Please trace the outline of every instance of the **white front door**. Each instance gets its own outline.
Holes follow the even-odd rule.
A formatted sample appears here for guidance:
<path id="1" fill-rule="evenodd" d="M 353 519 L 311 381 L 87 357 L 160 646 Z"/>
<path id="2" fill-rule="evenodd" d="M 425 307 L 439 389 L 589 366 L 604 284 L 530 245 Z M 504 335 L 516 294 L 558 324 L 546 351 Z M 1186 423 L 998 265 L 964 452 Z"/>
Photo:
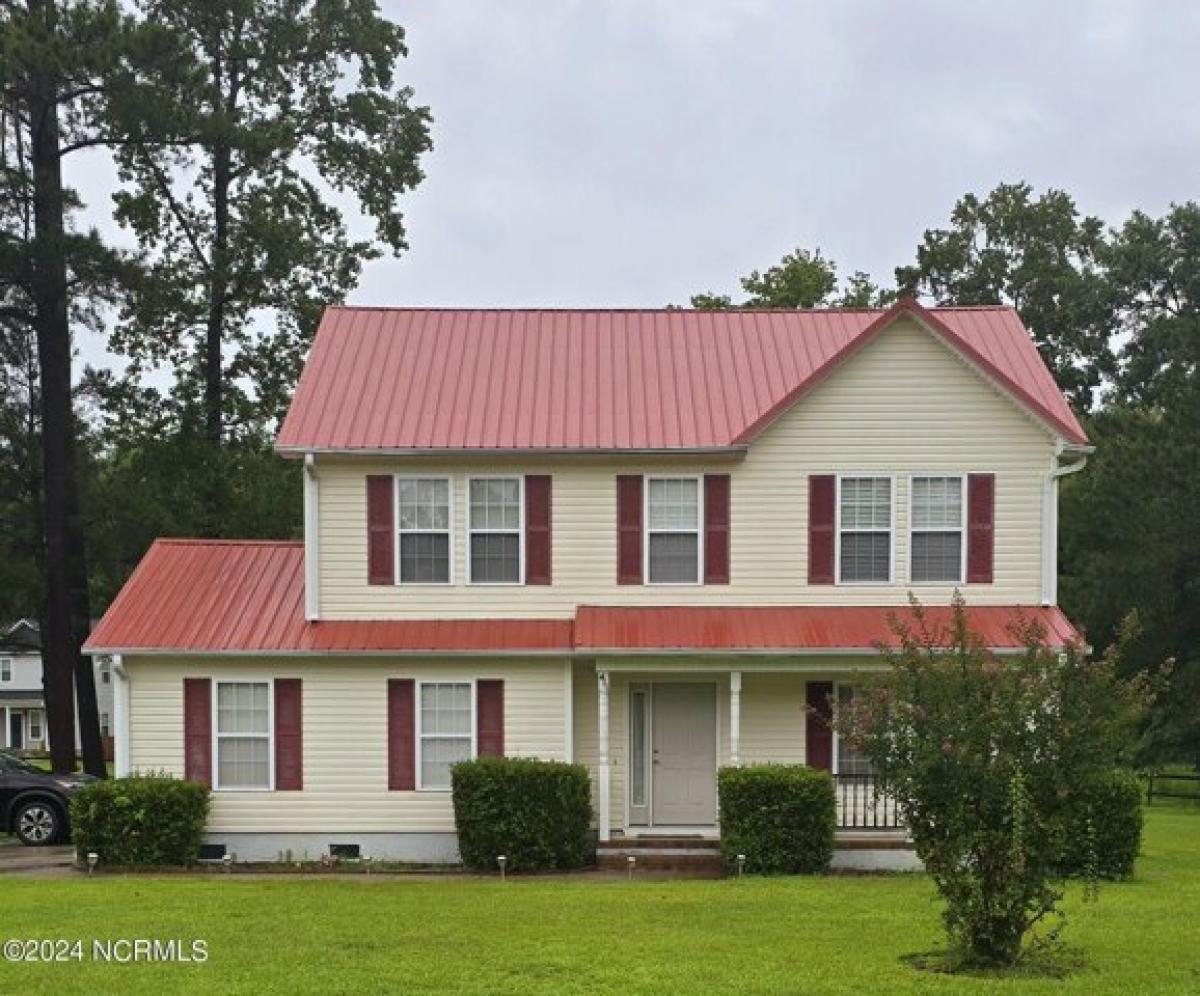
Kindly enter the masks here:
<path id="1" fill-rule="evenodd" d="M 652 821 L 657 826 L 713 825 L 716 819 L 716 692 L 714 684 L 663 682 L 653 685 L 652 758 Z"/>

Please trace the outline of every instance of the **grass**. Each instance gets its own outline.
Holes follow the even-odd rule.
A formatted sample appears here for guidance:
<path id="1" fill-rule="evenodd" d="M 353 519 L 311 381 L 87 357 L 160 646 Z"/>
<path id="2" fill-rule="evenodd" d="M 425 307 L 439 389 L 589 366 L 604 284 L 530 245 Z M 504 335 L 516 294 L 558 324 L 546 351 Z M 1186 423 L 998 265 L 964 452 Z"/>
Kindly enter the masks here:
<path id="1" fill-rule="evenodd" d="M 1147 837 L 1135 880 L 1103 887 L 1097 902 L 1084 904 L 1078 887 L 1068 897 L 1067 939 L 1084 963 L 1064 979 L 949 976 L 915 970 L 905 959 L 941 946 L 938 908 L 930 882 L 923 875 L 649 882 L 516 878 L 506 882 L 461 878 L 425 881 L 385 876 L 356 879 L 114 876 L 2 880 L 0 938 L 203 938 L 210 954 L 206 964 L 0 964 L 0 992 L 41 993 L 268 993 L 383 992 L 684 993 L 712 992 L 811 993 L 1196 993 L 1200 984 L 1200 808 L 1187 804 L 1156 806 L 1147 813 Z"/>

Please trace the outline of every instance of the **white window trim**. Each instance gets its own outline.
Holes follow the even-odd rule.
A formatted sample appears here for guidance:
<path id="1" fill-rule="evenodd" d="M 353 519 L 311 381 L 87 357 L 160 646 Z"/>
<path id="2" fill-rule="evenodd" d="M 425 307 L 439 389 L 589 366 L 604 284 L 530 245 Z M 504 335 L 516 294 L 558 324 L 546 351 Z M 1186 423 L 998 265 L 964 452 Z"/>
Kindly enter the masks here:
<path id="1" fill-rule="evenodd" d="M 895 584 L 897 554 L 895 541 L 897 500 L 896 483 L 897 479 L 895 474 L 867 471 L 842 473 L 836 474 L 835 513 L 835 557 L 834 572 L 835 586 L 857 587 L 887 585 Z M 841 495 L 843 479 L 885 479 L 890 481 L 889 502 L 889 524 L 887 532 L 889 537 L 888 577 L 886 581 L 873 580 L 859 581 L 842 581 L 841 574 L 842 535 Z M 883 529 L 867 530 L 857 529 L 853 532 L 866 533 L 883 533 Z"/>
<path id="2" fill-rule="evenodd" d="M 26 729 L 25 733 L 27 741 L 37 742 L 39 743 L 43 741 L 45 734 L 45 718 L 42 710 L 38 709 L 30 709 L 26 715 Z M 34 733 L 35 725 L 35 721 L 37 733 Z"/>
<path id="3" fill-rule="evenodd" d="M 395 526 L 394 561 L 394 585 L 398 587 L 411 588 L 445 588 L 453 585 L 455 581 L 455 501 L 456 481 L 453 476 L 444 474 L 395 474 L 393 482 L 393 510 Z M 401 537 L 403 533 L 428 534 L 440 534 L 444 530 L 426 530 L 420 529 L 402 530 L 400 523 L 400 481 L 443 480 L 447 483 L 448 497 L 448 526 L 445 531 L 448 538 L 448 578 L 446 582 L 404 582 L 401 578 Z"/>
<path id="4" fill-rule="evenodd" d="M 11 683 L 13 672 L 13 662 L 11 658 L 0 658 L 0 681 L 7 683 Z"/>
<path id="5" fill-rule="evenodd" d="M 525 499 L 524 474 L 479 474 L 468 477 L 465 498 L 465 519 L 467 539 L 466 555 L 468 579 L 470 585 L 489 587 L 512 587 L 525 585 Z M 473 482 L 482 481 L 513 481 L 518 482 L 518 525 L 517 529 L 473 528 L 471 522 L 471 490 Z M 473 576 L 472 537 L 476 534 L 487 534 L 518 535 L 519 576 L 517 581 L 476 581 Z"/>
<path id="6" fill-rule="evenodd" d="M 471 710 L 469 735 L 470 741 L 470 760 L 477 758 L 477 682 L 475 678 L 446 677 L 442 678 L 417 680 L 414 701 L 415 718 L 414 725 L 416 746 L 415 759 L 415 783 L 417 791 L 444 794 L 448 793 L 452 790 L 451 786 L 425 786 L 423 782 L 423 760 L 425 736 L 422 725 L 422 691 L 425 686 L 448 685 L 468 685 L 470 689 L 470 702 Z M 430 738 L 446 737 L 446 734 L 429 734 Z"/>
<path id="7" fill-rule="evenodd" d="M 212 758 L 211 764 L 213 791 L 233 793 L 271 792 L 275 790 L 276 775 L 275 764 L 274 677 L 255 675 L 238 675 L 212 678 L 211 701 Z M 218 687 L 223 684 L 239 684 L 243 683 L 266 684 L 268 689 L 267 699 L 268 709 L 266 740 L 268 744 L 268 786 L 222 786 L 220 782 L 219 743 L 222 737 L 235 738 L 255 737 L 261 739 L 265 736 L 261 734 L 221 734 L 219 730 Z"/>
<path id="8" fill-rule="evenodd" d="M 961 585 L 965 583 L 967 562 L 968 472 L 949 471 L 931 472 L 912 473 L 908 478 L 908 506 L 907 513 L 908 539 L 906 555 L 906 575 L 910 585 L 924 588 L 951 585 Z M 952 528 L 918 529 L 914 528 L 914 480 L 928 478 L 961 479 L 961 508 L 960 525 L 957 530 Z M 960 532 L 960 562 L 958 579 L 953 581 L 915 581 L 912 577 L 913 536 L 914 532 L 931 533 L 951 533 Z"/>
<path id="9" fill-rule="evenodd" d="M 644 582 L 647 586 L 664 587 L 696 587 L 704 585 L 705 529 L 705 503 L 703 475 L 645 475 L 643 482 L 643 507 L 642 512 L 644 525 L 642 538 L 643 550 Z M 650 540 L 652 533 L 666 533 L 675 534 L 689 532 L 681 529 L 653 530 L 650 524 L 650 482 L 675 481 L 695 481 L 697 488 L 697 524 L 694 530 L 697 536 L 696 582 L 651 581 Z"/>

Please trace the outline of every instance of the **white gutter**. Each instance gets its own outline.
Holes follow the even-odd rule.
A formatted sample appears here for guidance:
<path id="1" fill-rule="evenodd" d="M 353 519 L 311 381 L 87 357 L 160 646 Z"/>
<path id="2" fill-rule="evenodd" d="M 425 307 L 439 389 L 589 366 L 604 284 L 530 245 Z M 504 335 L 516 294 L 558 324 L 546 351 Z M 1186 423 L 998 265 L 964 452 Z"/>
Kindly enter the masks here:
<path id="1" fill-rule="evenodd" d="M 1041 598 L 1043 606 L 1057 605 L 1058 562 L 1058 482 L 1062 477 L 1082 471 L 1095 447 L 1068 443 L 1060 438 L 1056 441 L 1052 465 L 1045 478 L 1043 492 L 1042 553 L 1042 587 Z M 1070 454 L 1077 456 L 1076 461 L 1064 465 L 1060 462 L 1063 456 Z"/>
<path id="2" fill-rule="evenodd" d="M 130 754 L 130 689 L 129 678 L 123 666 L 123 661 L 121 655 L 113 655 L 111 669 L 115 679 L 113 691 L 114 715 L 114 773 L 116 777 L 125 777 L 131 773 Z"/>
<path id="3" fill-rule="evenodd" d="M 303 501 L 304 517 L 304 561 L 305 617 L 308 622 L 320 619 L 319 604 L 319 485 L 316 472 L 315 456 L 306 452 L 304 462 Z"/>

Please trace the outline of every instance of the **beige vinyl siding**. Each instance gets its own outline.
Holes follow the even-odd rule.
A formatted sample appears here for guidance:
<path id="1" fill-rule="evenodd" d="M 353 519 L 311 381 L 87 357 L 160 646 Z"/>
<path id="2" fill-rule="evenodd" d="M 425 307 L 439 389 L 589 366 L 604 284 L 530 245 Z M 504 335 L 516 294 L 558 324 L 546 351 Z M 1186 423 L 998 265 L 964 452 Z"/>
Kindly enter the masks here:
<path id="1" fill-rule="evenodd" d="M 803 764 L 805 760 L 806 681 L 822 679 L 800 674 L 778 673 L 757 674 L 744 672 L 741 699 L 741 732 L 740 759 L 742 764 L 773 762 Z"/>
<path id="2" fill-rule="evenodd" d="M 909 474 L 991 472 L 996 474 L 994 584 L 962 586 L 970 603 L 1037 603 L 1041 596 L 1042 495 L 1045 475 L 1053 463 L 1053 439 L 1047 431 L 953 351 L 910 319 L 892 326 L 838 368 L 760 435 L 741 461 L 585 458 L 536 458 L 450 463 L 420 458 L 389 460 L 319 459 L 320 609 L 323 619 L 569 616 L 578 604 L 672 605 L 705 604 L 892 604 L 906 600 Z M 620 586 L 616 584 L 615 478 L 618 473 L 680 473 L 729 472 L 732 476 L 731 584 L 720 586 Z M 451 475 L 454 487 L 453 586 L 371 586 L 367 584 L 365 475 L 392 472 Z M 891 585 L 807 586 L 807 505 L 810 473 L 896 474 L 894 580 Z M 472 586 L 467 584 L 466 481 L 471 474 L 548 473 L 553 475 L 553 586 Z M 926 601 L 948 601 L 953 585 L 920 585 L 915 588 Z"/>
<path id="3" fill-rule="evenodd" d="M 505 754 L 561 760 L 567 756 L 567 669 L 563 659 L 486 661 L 478 659 L 433 662 L 339 659 L 243 660 L 125 658 L 125 666 L 130 677 L 130 762 L 135 771 L 163 770 L 183 776 L 183 677 L 270 679 L 277 677 L 302 678 L 304 790 L 281 792 L 213 792 L 209 828 L 212 832 L 358 832 L 453 831 L 453 814 L 449 792 L 392 792 L 387 789 L 386 681 L 390 678 L 410 677 L 419 680 L 466 680 L 501 677 L 505 683 Z"/>

